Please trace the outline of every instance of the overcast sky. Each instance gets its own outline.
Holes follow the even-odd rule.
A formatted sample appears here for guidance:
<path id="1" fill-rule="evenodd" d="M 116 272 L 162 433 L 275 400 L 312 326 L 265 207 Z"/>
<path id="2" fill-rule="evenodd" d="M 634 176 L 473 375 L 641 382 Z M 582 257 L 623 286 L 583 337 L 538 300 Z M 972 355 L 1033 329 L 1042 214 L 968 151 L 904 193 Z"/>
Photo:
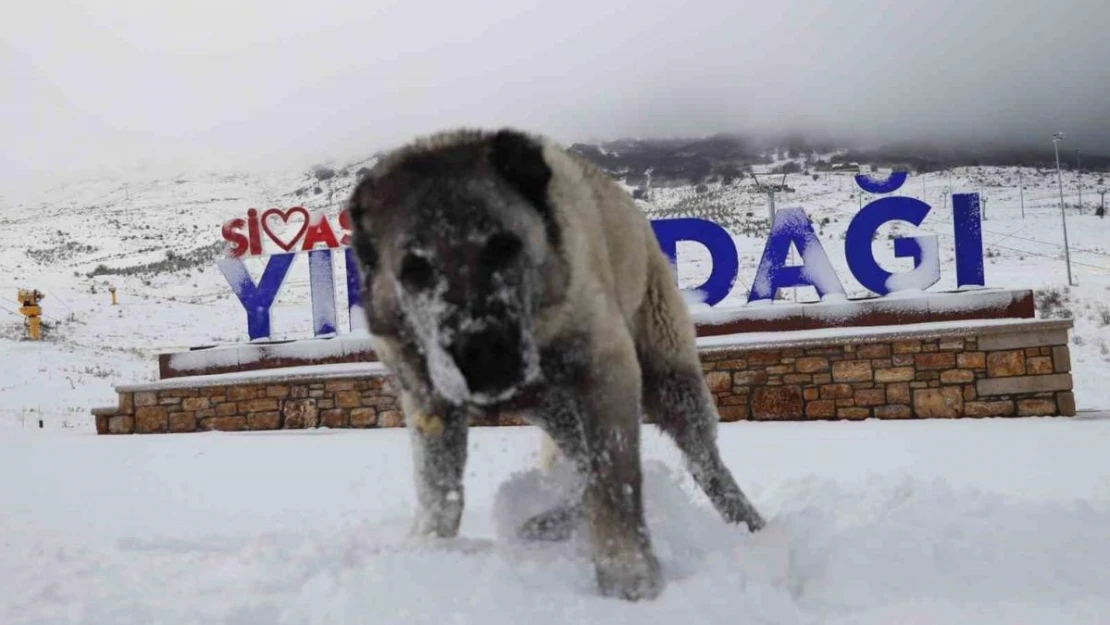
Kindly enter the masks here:
<path id="1" fill-rule="evenodd" d="M 296 166 L 363 155 L 427 131 L 463 124 L 517 125 L 564 141 L 813 127 L 878 140 L 926 136 L 1049 142 L 1051 132 L 1062 129 L 1073 147 L 1110 152 L 1110 3 L 1105 0 L 892 0 L 667 2 L 660 0 L 483 0 L 426 2 L 358 0 L 203 0 L 156 2 L 152 0 L 12 1 L 0 23 L 0 184 L 9 185 L 38 177 L 144 167 L 149 171 Z"/>

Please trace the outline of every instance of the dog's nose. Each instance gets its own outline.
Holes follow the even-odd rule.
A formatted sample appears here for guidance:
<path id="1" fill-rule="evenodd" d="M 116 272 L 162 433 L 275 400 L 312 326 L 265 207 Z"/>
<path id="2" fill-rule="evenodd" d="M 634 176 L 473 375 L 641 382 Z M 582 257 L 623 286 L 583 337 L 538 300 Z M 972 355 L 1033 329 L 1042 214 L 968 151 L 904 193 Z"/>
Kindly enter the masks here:
<path id="1" fill-rule="evenodd" d="M 509 389 L 523 380 L 523 362 L 519 329 L 497 325 L 475 333 L 467 334 L 460 338 L 454 347 L 452 355 L 458 368 L 463 375 L 471 392 L 495 394 Z"/>

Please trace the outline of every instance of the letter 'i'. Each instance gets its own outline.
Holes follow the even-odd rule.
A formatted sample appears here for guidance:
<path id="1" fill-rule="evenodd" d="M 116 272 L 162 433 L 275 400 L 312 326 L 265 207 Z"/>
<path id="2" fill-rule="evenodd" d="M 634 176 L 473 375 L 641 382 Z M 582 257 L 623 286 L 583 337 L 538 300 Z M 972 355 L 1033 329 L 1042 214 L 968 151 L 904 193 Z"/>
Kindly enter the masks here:
<path id="1" fill-rule="evenodd" d="M 258 212 L 255 208 L 250 208 L 247 213 L 248 217 L 247 223 L 248 227 L 249 249 L 251 255 L 260 255 L 262 251 L 260 230 Z"/>
<path id="2" fill-rule="evenodd" d="M 980 199 L 977 193 L 969 194 L 953 194 L 953 231 L 955 242 L 955 259 L 958 288 L 985 286 L 981 222 L 981 212 Z"/>

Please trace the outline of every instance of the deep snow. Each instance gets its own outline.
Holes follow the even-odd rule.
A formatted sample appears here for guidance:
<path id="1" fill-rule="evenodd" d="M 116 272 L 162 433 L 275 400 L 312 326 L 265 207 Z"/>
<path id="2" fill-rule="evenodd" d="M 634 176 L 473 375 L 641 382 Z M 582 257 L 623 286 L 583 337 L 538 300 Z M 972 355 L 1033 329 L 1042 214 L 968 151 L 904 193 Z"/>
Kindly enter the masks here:
<path id="1" fill-rule="evenodd" d="M 98 438 L 91 434 L 8 430 L 0 442 L 0 474 L 5 475 L 0 512 L 0 620 L 6 624 L 226 623 L 268 625 L 314 623 L 680 623 L 929 623 L 1022 624 L 1107 623 L 1110 617 L 1110 416 L 1060 419 L 834 423 L 735 423 L 720 428 L 724 458 L 770 523 L 757 535 L 721 522 L 686 474 L 671 443 L 645 427 L 646 508 L 669 586 L 656 602 L 633 605 L 597 597 L 588 558 L 578 543 L 525 547 L 500 530 L 499 522 L 526 503 L 536 481 L 537 430 L 529 427 L 473 429 L 466 484 L 467 507 L 459 539 L 419 545 L 404 540 L 414 503 L 408 444 L 403 430 L 232 433 Z"/>

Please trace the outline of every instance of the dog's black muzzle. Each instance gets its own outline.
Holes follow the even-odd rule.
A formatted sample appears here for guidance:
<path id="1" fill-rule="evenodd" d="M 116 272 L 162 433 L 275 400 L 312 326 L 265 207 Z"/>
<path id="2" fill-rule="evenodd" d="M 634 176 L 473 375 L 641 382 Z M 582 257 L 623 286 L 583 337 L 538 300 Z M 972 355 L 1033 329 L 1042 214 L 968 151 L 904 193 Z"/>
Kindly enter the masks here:
<path id="1" fill-rule="evenodd" d="M 451 349 L 451 355 L 466 381 L 471 394 L 497 396 L 513 389 L 524 382 L 525 371 L 520 328 L 514 325 L 496 324 L 472 333 L 465 333 L 458 337 Z"/>

